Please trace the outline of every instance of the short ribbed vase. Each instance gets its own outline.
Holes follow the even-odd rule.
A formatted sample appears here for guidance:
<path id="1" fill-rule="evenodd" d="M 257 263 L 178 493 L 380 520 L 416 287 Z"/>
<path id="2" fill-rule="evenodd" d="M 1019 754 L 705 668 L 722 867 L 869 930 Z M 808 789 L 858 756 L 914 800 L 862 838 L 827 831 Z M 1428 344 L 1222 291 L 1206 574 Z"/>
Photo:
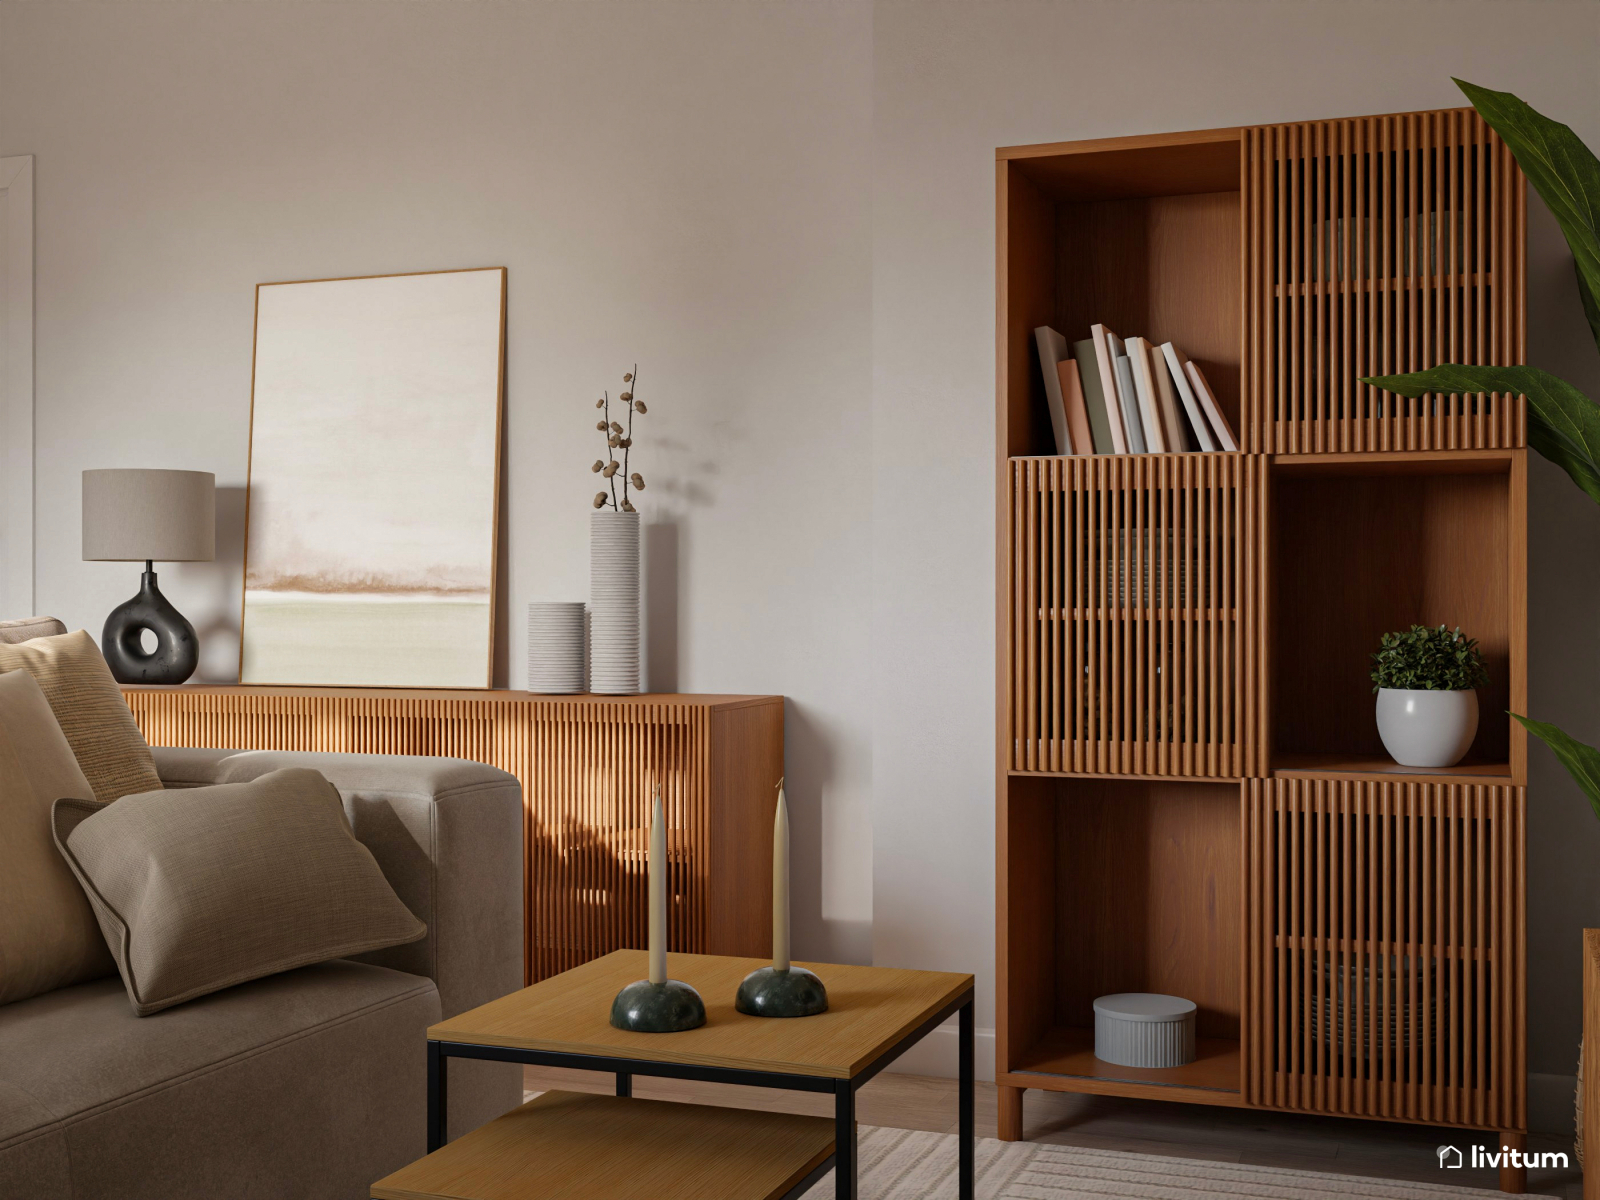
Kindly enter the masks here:
<path id="1" fill-rule="evenodd" d="M 573 694 L 585 691 L 584 643 L 585 639 L 585 605 L 580 601 L 568 602 L 533 602 L 528 605 L 528 691 L 539 694 Z"/>
<path id="2" fill-rule="evenodd" d="M 591 513 L 590 691 L 600 694 L 637 694 L 640 689 L 641 599 L 639 514 L 605 509 Z"/>

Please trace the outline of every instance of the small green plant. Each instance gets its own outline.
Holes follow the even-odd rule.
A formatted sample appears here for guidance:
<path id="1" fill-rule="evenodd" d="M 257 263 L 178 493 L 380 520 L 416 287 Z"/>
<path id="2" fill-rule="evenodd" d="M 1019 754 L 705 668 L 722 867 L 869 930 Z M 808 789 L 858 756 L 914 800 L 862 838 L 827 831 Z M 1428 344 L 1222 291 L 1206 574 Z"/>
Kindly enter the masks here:
<path id="1" fill-rule="evenodd" d="M 1458 628 L 1452 632 L 1442 623 L 1437 629 L 1414 624 L 1409 630 L 1387 633 L 1382 636 L 1379 651 L 1372 655 L 1374 691 L 1384 689 L 1452 691 L 1473 689 L 1488 684 L 1488 675 L 1475 640 L 1465 637 Z"/>

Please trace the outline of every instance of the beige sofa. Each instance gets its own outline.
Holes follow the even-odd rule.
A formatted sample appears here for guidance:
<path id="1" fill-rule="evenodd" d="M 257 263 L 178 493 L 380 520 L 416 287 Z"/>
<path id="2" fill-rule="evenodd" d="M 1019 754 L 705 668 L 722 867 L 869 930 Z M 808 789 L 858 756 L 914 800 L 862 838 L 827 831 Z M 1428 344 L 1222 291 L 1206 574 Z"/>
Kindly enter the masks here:
<path id="1" fill-rule="evenodd" d="M 315 767 L 338 787 L 357 837 L 371 850 L 397 894 L 429 928 L 425 939 L 354 959 L 323 963 L 238 986 L 141 1019 L 133 1014 L 122 982 L 115 975 L 0 1007 L 0 1196 L 31 1200 L 298 1200 L 367 1197 L 370 1183 L 425 1153 L 425 1030 L 429 1024 L 522 986 L 523 922 L 521 798 L 515 778 L 494 768 L 455 759 L 202 750 L 155 749 L 156 766 L 168 788 L 247 780 L 288 765 Z M 461 1060 L 451 1066 L 451 1135 L 457 1136 L 521 1102 L 520 1066 Z"/>

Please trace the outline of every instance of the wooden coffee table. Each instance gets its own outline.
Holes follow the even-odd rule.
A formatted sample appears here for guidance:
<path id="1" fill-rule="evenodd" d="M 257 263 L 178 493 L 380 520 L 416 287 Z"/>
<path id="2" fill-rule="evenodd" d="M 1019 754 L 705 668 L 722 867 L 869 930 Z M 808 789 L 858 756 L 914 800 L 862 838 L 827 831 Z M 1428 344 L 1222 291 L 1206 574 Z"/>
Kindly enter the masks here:
<path id="1" fill-rule="evenodd" d="M 616 1096 L 629 1097 L 634 1074 L 833 1094 L 835 1103 L 833 1164 L 838 1200 L 854 1200 L 857 1185 L 855 1095 L 859 1088 L 952 1014 L 959 1014 L 958 1188 L 960 1200 L 974 1196 L 974 1075 L 973 976 L 962 974 L 806 963 L 828 986 L 830 1011 L 810 1018 L 763 1019 L 738 1013 L 733 1004 L 739 981 L 766 960 L 690 954 L 669 954 L 668 975 L 694 985 L 706 1003 L 707 1023 L 699 1029 L 665 1035 L 616 1030 L 609 1023 L 610 1004 L 618 989 L 648 974 L 645 951 L 621 950 L 437 1024 L 428 1030 L 428 1149 L 433 1153 L 445 1145 L 448 1058 L 471 1058 L 602 1071 L 616 1075 Z M 793 1192 L 795 1196 L 826 1170 L 826 1163 Z"/>

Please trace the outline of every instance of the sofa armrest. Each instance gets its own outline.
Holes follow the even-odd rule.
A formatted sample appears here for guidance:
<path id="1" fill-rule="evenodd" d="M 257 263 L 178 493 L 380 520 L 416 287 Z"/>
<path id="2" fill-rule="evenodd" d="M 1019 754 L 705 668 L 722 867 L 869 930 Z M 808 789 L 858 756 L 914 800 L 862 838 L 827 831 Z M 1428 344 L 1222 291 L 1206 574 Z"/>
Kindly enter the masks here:
<path id="1" fill-rule="evenodd" d="M 168 787 L 192 787 L 248 781 L 273 770 L 300 766 L 317 770 L 339 790 L 355 835 L 372 853 L 396 894 L 429 929 L 425 939 L 361 956 L 361 960 L 432 978 L 438 987 L 443 1017 L 447 1018 L 523 987 L 523 838 L 521 789 L 515 777 L 497 768 L 454 758 L 152 747 L 158 772 Z"/>

